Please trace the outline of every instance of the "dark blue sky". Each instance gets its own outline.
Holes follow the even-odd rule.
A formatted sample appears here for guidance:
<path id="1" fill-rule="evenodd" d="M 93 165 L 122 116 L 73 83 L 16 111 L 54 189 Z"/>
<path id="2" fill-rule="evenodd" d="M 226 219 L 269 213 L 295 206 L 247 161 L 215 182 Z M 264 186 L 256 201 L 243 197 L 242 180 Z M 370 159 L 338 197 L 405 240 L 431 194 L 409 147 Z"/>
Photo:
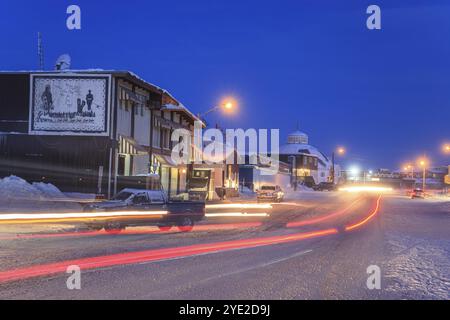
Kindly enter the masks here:
<path id="1" fill-rule="evenodd" d="M 239 115 L 229 118 L 219 114 L 209 116 L 210 123 L 217 121 L 228 127 L 280 128 L 282 143 L 299 120 L 301 129 L 309 134 L 311 143 L 328 153 L 338 144 L 348 147 L 346 162 L 372 169 L 383 167 L 397 168 L 405 161 L 414 160 L 422 153 L 429 155 L 435 165 L 448 164 L 449 158 L 441 154 L 440 145 L 450 137 L 450 5 L 448 1 L 416 0 L 376 1 L 335 0 L 287 1 L 219 0 L 165 1 L 58 1 L 50 0 L 18 1 L 3 0 L 0 4 L 0 70 L 37 69 L 36 32 L 42 31 L 44 39 L 46 69 L 52 68 L 55 60 L 62 52 L 71 54 L 73 68 L 129 69 L 147 80 L 169 90 L 195 113 L 205 111 L 225 95 L 235 95 L 240 103 Z M 382 31 L 369 31 L 366 27 L 366 7 L 375 3 L 382 8 Z M 69 4 L 78 4 L 82 11 L 82 31 L 69 31 L 66 27 L 66 9 Z"/>

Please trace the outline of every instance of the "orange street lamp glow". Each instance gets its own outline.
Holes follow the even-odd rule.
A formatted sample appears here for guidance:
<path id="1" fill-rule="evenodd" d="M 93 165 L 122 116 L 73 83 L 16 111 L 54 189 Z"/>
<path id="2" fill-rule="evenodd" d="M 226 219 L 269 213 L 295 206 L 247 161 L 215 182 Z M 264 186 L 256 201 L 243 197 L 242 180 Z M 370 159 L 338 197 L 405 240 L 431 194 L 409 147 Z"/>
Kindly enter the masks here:
<path id="1" fill-rule="evenodd" d="M 450 153 L 450 144 L 444 144 L 443 149 L 444 152 L 446 153 Z"/>
<path id="2" fill-rule="evenodd" d="M 224 98 L 220 104 L 220 108 L 221 107 L 227 112 L 232 112 L 235 108 L 236 110 L 237 103 L 235 99 L 231 98 Z"/>
<path id="3" fill-rule="evenodd" d="M 213 112 L 221 110 L 228 113 L 232 113 L 236 108 L 237 104 L 236 100 L 232 98 L 226 98 L 221 100 L 221 102 L 205 112 L 201 114 L 199 112 L 198 116 L 199 118 L 203 118 L 207 115 Z"/>
<path id="4" fill-rule="evenodd" d="M 337 152 L 340 156 L 341 155 L 345 154 L 345 148 L 341 147 L 340 146 L 337 150 Z"/>
<path id="5" fill-rule="evenodd" d="M 413 168 L 412 165 L 408 164 L 404 166 L 404 170 L 407 171 Z"/>
<path id="6" fill-rule="evenodd" d="M 419 164 L 422 168 L 423 169 L 422 178 L 422 190 L 425 194 L 426 180 L 426 169 L 428 161 L 428 160 L 424 158 L 420 159 L 419 160 Z"/>

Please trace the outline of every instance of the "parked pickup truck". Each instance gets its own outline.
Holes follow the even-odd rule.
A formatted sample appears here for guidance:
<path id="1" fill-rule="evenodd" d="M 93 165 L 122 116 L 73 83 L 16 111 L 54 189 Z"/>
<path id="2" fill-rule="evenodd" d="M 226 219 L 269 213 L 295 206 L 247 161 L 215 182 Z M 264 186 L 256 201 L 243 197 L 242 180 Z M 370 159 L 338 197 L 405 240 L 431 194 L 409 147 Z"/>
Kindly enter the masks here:
<path id="1" fill-rule="evenodd" d="M 168 230 L 173 226 L 177 226 L 180 231 L 188 231 L 192 230 L 194 223 L 204 218 L 205 214 L 205 202 L 199 201 L 169 201 L 163 191 L 156 190 L 131 189 L 127 188 L 121 191 L 110 200 L 96 203 L 85 206 L 84 212 L 100 212 L 102 215 L 87 223 L 88 227 L 95 230 L 100 230 L 103 228 L 109 232 L 115 232 L 130 226 L 154 225 L 158 226 L 161 230 Z M 103 213 L 111 212 L 111 216 Z M 119 212 L 124 214 L 114 214 Z"/>

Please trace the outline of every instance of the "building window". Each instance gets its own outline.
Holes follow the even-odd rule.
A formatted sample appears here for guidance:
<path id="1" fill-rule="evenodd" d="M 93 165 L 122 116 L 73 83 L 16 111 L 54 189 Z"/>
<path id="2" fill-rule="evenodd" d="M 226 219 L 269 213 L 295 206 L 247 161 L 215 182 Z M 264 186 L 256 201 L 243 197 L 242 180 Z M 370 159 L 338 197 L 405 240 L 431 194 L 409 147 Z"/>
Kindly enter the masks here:
<path id="1" fill-rule="evenodd" d="M 126 156 L 124 155 L 119 155 L 118 160 L 118 175 L 122 175 L 121 176 L 125 175 L 125 168 Z"/>

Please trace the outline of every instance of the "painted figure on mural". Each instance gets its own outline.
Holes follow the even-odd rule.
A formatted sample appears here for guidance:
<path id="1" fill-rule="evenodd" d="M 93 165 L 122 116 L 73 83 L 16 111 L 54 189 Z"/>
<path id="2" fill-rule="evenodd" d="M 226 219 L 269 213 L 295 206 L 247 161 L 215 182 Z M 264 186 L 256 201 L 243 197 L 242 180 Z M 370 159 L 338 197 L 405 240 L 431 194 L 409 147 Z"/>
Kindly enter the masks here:
<path id="1" fill-rule="evenodd" d="M 94 99 L 94 97 L 92 93 L 91 94 L 91 90 L 88 90 L 88 94 L 86 96 L 86 101 L 89 112 L 91 109 L 92 103 Z"/>
<path id="2" fill-rule="evenodd" d="M 53 99 L 50 85 L 46 85 L 45 88 L 45 89 L 41 96 L 42 101 L 44 110 L 48 112 L 53 109 Z"/>

